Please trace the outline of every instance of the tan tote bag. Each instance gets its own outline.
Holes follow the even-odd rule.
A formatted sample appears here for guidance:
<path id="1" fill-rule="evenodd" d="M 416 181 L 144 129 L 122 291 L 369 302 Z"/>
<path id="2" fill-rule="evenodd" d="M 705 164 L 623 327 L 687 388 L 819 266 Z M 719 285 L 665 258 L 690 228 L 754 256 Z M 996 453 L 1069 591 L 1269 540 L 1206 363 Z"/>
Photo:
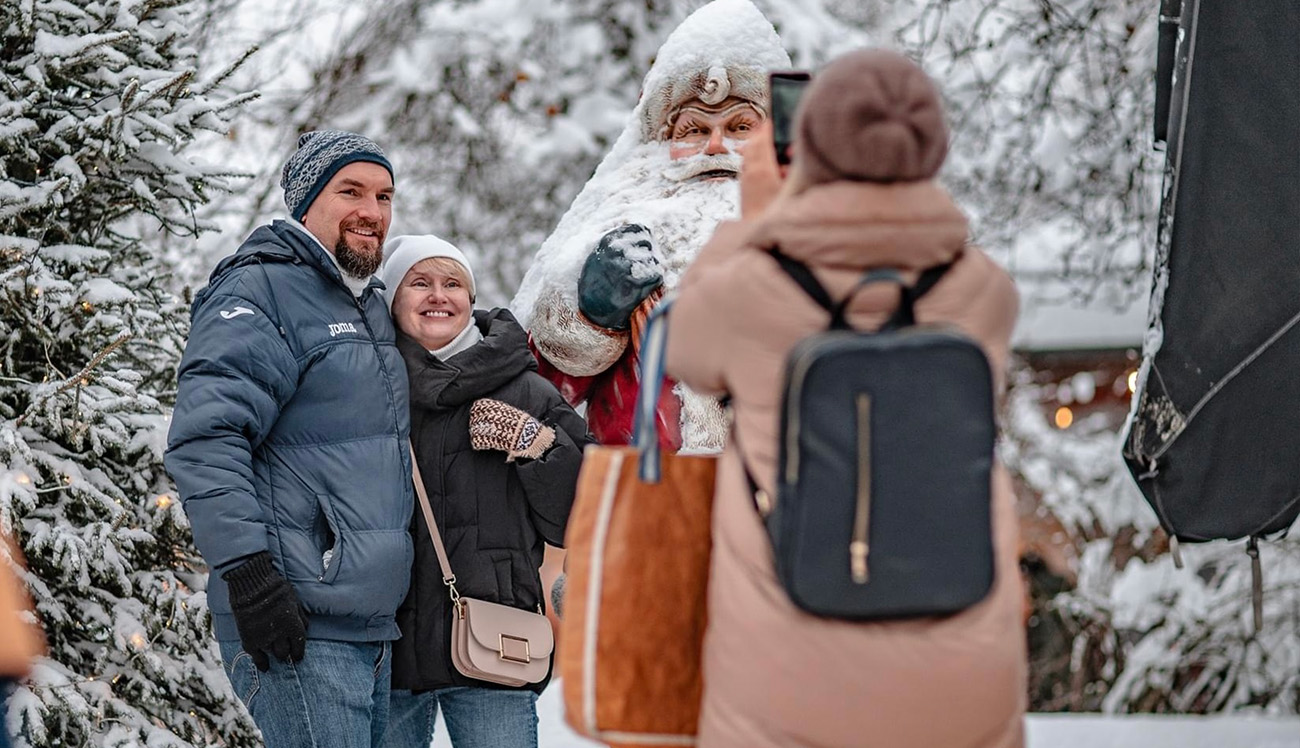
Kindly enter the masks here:
<path id="1" fill-rule="evenodd" d="M 461 596 L 455 585 L 456 579 L 453 573 L 435 520 L 413 449 L 411 453 L 413 482 L 453 607 L 451 634 L 452 663 L 461 674 L 478 680 L 518 687 L 542 681 L 550 671 L 554 640 L 550 622 L 544 615 L 496 603 Z"/>
<path id="2" fill-rule="evenodd" d="M 560 627 L 563 641 L 558 667 L 563 684 L 566 721 L 581 735 L 615 746 L 694 746 L 702 692 L 701 657 L 706 620 L 706 592 L 710 551 L 711 510 L 717 457 L 659 454 L 655 412 L 662 381 L 666 320 L 662 310 L 651 317 L 641 349 L 640 391 L 633 447 L 591 446 L 586 450 L 566 535 L 567 569 L 565 613 Z"/>

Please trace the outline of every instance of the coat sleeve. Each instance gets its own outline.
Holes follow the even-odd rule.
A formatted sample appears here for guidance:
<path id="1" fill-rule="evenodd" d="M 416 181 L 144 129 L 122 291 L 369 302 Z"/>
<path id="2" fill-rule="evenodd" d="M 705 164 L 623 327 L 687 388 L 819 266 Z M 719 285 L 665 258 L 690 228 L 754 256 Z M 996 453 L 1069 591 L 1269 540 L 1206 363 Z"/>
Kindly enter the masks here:
<path id="1" fill-rule="evenodd" d="M 539 419 L 555 431 L 555 443 L 545 454 L 536 459 L 517 463 L 517 473 L 523 486 L 532 522 L 545 541 L 554 546 L 563 547 L 565 530 L 575 496 L 578 476 L 584 448 L 595 441 L 588 432 L 585 420 L 574 411 L 551 385 L 538 377 L 537 384 L 550 390 Z"/>
<path id="2" fill-rule="evenodd" d="M 714 395 L 724 394 L 727 389 L 723 371 L 726 353 L 731 347 L 725 344 L 731 328 L 725 308 L 720 307 L 717 300 L 725 296 L 719 292 L 730 284 L 731 264 L 743 246 L 749 227 L 741 222 L 722 223 L 682 277 L 669 317 L 669 329 L 667 337 L 666 370 L 669 376 L 685 384 L 699 394 Z"/>
<path id="3" fill-rule="evenodd" d="M 252 452 L 267 436 L 296 387 L 300 370 L 293 354 L 264 309 L 247 297 L 229 294 L 206 299 L 195 312 L 186 349 L 179 369 L 177 400 L 168 437 L 165 466 L 177 486 L 198 547 L 210 568 L 219 573 L 246 556 L 269 549 L 263 513 L 254 491 Z"/>

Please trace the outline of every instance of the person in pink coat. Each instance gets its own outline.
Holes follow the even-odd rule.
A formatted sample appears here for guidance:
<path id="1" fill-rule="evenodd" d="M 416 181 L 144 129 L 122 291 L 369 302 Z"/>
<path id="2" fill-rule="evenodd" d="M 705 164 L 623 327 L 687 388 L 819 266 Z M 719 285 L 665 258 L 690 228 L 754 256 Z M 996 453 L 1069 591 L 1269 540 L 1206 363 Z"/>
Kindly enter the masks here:
<path id="1" fill-rule="evenodd" d="M 826 329 L 829 316 L 786 275 L 766 251 L 775 248 L 809 266 L 835 299 L 842 298 L 868 268 L 897 268 L 910 283 L 926 268 L 954 263 L 938 284 L 915 304 L 918 322 L 952 324 L 982 345 L 1001 390 L 1018 302 L 1012 279 L 980 250 L 967 244 L 967 219 L 935 179 L 947 153 L 948 134 L 935 86 L 921 69 L 901 55 L 881 50 L 863 50 L 840 57 L 813 78 L 797 114 L 792 166 L 782 182 L 767 131 L 757 133 L 745 150 L 741 179 L 742 221 L 723 224 L 684 276 L 669 322 L 667 372 L 700 393 L 730 394 L 745 458 L 762 489 L 773 490 L 784 361 L 796 342 Z M 698 743 L 702 748 L 741 747 L 1022 748 L 1027 669 L 1016 553 L 1018 532 L 1007 471 L 995 465 L 992 482 L 996 567 L 994 588 L 983 601 L 951 617 L 863 623 L 813 617 L 795 607 L 776 578 L 770 542 L 747 490 L 735 441 L 730 441 L 718 469 L 704 662 L 705 690 Z M 874 330 L 898 304 L 898 288 L 879 283 L 859 291 L 847 309 L 853 327 Z"/>

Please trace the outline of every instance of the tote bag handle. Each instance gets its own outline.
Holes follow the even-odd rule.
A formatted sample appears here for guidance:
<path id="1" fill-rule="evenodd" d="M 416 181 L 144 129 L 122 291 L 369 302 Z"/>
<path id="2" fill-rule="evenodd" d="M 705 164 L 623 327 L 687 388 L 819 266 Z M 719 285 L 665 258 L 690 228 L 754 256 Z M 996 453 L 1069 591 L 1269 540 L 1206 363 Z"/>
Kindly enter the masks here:
<path id="1" fill-rule="evenodd" d="M 636 405 L 632 445 L 639 452 L 639 479 L 646 483 L 658 483 L 661 478 L 661 453 L 657 412 L 664 376 L 668 315 L 672 302 L 670 298 L 660 301 L 649 315 L 640 349 L 639 374 L 639 391 Z"/>

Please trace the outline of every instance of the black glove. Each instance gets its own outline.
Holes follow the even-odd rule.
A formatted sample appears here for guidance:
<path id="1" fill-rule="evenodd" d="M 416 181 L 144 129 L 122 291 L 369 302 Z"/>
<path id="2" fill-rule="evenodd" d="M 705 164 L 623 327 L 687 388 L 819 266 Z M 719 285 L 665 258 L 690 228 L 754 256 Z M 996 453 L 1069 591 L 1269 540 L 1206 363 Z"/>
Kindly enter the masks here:
<path id="1" fill-rule="evenodd" d="M 608 329 L 621 331 L 629 329 L 631 313 L 664 282 L 653 254 L 649 229 L 637 224 L 626 224 L 605 234 L 584 264 L 578 283 L 578 299 L 580 312 L 595 324 Z"/>
<path id="2" fill-rule="evenodd" d="M 307 622 L 306 615 L 290 583 L 274 569 L 269 552 L 264 551 L 250 557 L 248 561 L 221 574 L 229 588 L 229 601 L 243 647 L 259 670 L 266 673 L 270 666 L 269 655 L 274 655 L 278 660 L 296 662 L 304 659 Z"/>

